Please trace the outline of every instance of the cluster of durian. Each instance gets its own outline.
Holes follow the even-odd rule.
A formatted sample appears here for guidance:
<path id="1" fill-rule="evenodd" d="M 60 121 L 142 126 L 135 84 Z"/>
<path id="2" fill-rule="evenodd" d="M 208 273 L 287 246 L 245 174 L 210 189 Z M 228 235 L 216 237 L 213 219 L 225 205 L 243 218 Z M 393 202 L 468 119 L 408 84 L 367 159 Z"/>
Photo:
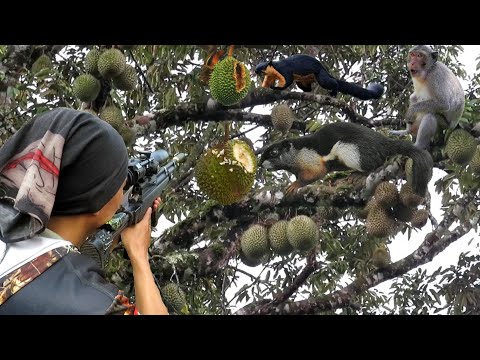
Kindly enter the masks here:
<path id="1" fill-rule="evenodd" d="M 219 144 L 208 149 L 198 160 L 195 167 L 195 176 L 200 190 L 212 199 L 223 205 L 229 205 L 242 199 L 249 191 L 253 186 L 257 169 L 257 159 L 253 150 L 246 142 L 238 139 L 233 139 L 223 143 Z"/>
<path id="2" fill-rule="evenodd" d="M 175 283 L 169 282 L 160 288 L 162 299 L 169 312 L 174 312 L 178 314 L 188 314 L 188 307 L 185 294 L 183 290 Z"/>
<path id="3" fill-rule="evenodd" d="M 450 160 L 459 165 L 469 165 L 470 170 L 476 175 L 480 175 L 480 146 L 472 135 L 464 129 L 457 129 L 452 132 L 448 138 L 445 148 L 445 151 Z"/>
<path id="4" fill-rule="evenodd" d="M 255 224 L 251 226 L 243 233 L 240 241 L 241 249 L 240 258 L 245 265 L 250 266 L 257 266 L 267 260 L 271 251 L 276 255 L 288 255 L 294 251 L 305 252 L 319 245 L 320 233 L 316 224 L 313 219 L 305 215 L 298 215 L 289 220 L 280 220 L 274 223 L 268 228 L 261 224 Z"/>
<path id="5" fill-rule="evenodd" d="M 416 208 L 422 203 L 424 199 L 413 192 L 411 185 L 408 181 L 402 186 L 399 193 L 395 184 L 385 181 L 381 183 L 376 187 L 374 195 L 367 204 L 366 207 L 359 212 L 359 217 L 366 218 L 366 228 L 367 234 L 371 237 L 385 238 L 394 234 L 399 223 L 409 223 L 416 228 L 422 228 L 426 223 L 428 219 L 428 210 Z M 411 175 L 411 168 L 409 173 L 407 169 L 407 180 Z"/>
<path id="6" fill-rule="evenodd" d="M 93 49 L 89 51 L 85 58 L 85 72 L 77 77 L 74 81 L 72 90 L 75 96 L 84 103 L 89 103 L 95 101 L 100 93 L 102 86 L 101 80 L 111 80 L 114 86 L 119 90 L 130 91 L 134 89 L 137 85 L 137 74 L 134 67 L 126 63 L 126 59 L 122 51 L 116 48 L 112 48 L 102 51 L 97 49 Z M 134 144 L 136 137 L 136 131 L 126 125 L 121 109 L 114 105 L 107 105 L 100 109 L 98 114 L 91 109 L 83 110 L 99 116 L 102 119 L 106 121 L 116 129 L 122 137 L 127 147 Z"/>
<path id="7" fill-rule="evenodd" d="M 246 68 L 245 64 L 239 61 L 232 56 L 229 55 L 215 65 L 209 79 L 209 85 L 212 97 L 225 106 L 230 106 L 238 103 L 248 94 L 251 79 L 249 70 Z"/>

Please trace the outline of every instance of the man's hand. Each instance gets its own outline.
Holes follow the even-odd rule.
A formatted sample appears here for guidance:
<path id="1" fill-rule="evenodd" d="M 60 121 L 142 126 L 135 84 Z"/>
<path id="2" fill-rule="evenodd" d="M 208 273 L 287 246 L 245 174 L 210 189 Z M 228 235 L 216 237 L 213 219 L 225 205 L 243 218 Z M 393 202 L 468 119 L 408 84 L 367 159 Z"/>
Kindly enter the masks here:
<path id="1" fill-rule="evenodd" d="M 152 209 L 150 206 L 147 210 L 142 220 L 136 224 L 125 229 L 121 234 L 122 242 L 127 252 L 132 263 L 138 261 L 148 261 L 148 250 L 150 246 L 151 238 L 151 217 Z M 153 208 L 155 212 L 161 203 L 160 196 L 154 201 Z"/>

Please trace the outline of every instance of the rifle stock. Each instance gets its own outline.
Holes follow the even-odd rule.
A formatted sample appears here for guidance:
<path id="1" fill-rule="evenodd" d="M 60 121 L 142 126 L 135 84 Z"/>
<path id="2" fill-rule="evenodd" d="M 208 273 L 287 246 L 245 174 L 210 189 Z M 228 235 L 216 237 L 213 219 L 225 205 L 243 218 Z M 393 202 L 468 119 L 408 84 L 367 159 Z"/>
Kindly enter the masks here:
<path id="1" fill-rule="evenodd" d="M 148 208 L 152 206 L 156 198 L 160 196 L 163 191 L 173 178 L 173 172 L 178 165 L 185 159 L 186 154 L 180 153 L 174 156 L 170 161 L 163 165 L 159 164 L 168 158 L 168 153 L 163 150 L 158 150 L 150 154 L 150 157 L 142 161 L 137 159 L 130 159 L 128 167 L 128 175 L 126 189 L 123 202 L 121 207 L 114 216 L 91 236 L 87 240 L 80 249 L 80 252 L 93 258 L 101 268 L 104 268 L 110 254 L 113 249 L 118 242 L 122 231 L 127 227 L 135 224 L 142 220 Z M 159 218 L 158 211 L 152 211 L 151 220 L 152 227 L 156 226 Z"/>

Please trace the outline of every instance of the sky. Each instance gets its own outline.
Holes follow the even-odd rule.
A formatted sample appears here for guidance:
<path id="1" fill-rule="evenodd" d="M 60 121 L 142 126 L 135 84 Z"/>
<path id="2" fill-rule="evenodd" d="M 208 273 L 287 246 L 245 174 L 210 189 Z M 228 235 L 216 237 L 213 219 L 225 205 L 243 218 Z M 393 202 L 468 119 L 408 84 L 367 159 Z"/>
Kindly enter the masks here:
<path id="1" fill-rule="evenodd" d="M 432 262 L 426 264 L 419 267 L 421 269 L 425 269 L 429 274 L 438 269 L 439 266 L 446 267 L 457 264 L 459 255 L 463 252 L 478 248 L 480 241 L 479 236 L 472 231 L 451 245 L 441 253 L 434 258 Z M 429 220 L 426 225 L 420 230 L 413 232 L 410 239 L 401 233 L 396 236 L 388 247 L 391 255 L 392 262 L 398 261 L 412 253 L 422 242 L 426 234 L 432 230 L 432 226 Z M 472 76 L 476 69 L 476 57 L 480 55 L 480 45 L 463 45 L 465 51 L 459 58 L 460 62 L 465 65 L 465 69 L 468 75 Z M 438 221 L 442 219 L 441 202 L 441 196 L 435 193 L 434 182 L 445 174 L 442 170 L 434 169 L 433 176 L 429 184 L 429 191 L 432 196 L 431 208 L 433 215 Z M 236 287 L 230 287 L 225 294 L 228 301 L 238 290 L 242 286 L 251 282 L 250 278 L 239 273 L 240 279 Z M 153 235 L 157 236 L 162 232 L 173 224 L 162 216 Z M 373 288 L 381 293 L 388 294 L 391 285 L 396 279 L 386 281 Z M 258 266 L 254 268 L 241 264 L 239 268 L 246 271 L 255 276 L 259 274 L 264 266 Z M 272 106 L 256 106 L 252 112 L 263 114 L 269 114 Z M 263 132 L 260 128 L 257 132 L 253 131 L 248 134 L 249 138 L 255 142 L 256 138 Z M 245 305 L 245 302 L 234 304 L 235 300 L 232 304 L 232 312 Z M 340 287 L 350 284 L 350 279 L 345 278 L 345 281 L 340 283 Z M 466 88 L 468 83 L 463 80 L 462 85 Z M 418 268 L 411 271 L 416 272 Z M 298 299 L 303 298 L 298 295 Z M 469 246 L 468 244 L 473 239 Z"/>

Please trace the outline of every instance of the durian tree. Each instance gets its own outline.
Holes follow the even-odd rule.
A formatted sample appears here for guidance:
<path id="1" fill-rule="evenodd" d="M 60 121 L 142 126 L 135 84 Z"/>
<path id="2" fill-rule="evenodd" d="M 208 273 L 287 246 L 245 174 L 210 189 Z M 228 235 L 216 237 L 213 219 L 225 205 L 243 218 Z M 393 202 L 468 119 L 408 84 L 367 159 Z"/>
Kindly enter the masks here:
<path id="1" fill-rule="evenodd" d="M 394 157 L 370 177 L 349 171 L 337 171 L 287 197 L 284 189 L 293 181 L 287 172 L 266 173 L 253 161 L 265 145 L 284 137 L 297 137 L 313 132 L 326 123 L 337 121 L 355 122 L 387 134 L 388 130 L 405 128 L 403 120 L 413 86 L 406 67 L 406 57 L 410 45 L 236 45 L 233 50 L 227 45 L 205 46 L 183 45 L 1 45 L 0 50 L 0 146 L 30 117 L 58 106 L 63 106 L 88 111 L 111 124 L 121 133 L 133 157 L 136 150 L 163 148 L 171 154 L 182 152 L 188 154 L 187 160 L 176 170 L 174 180 L 163 196 L 163 217 L 173 225 L 152 237 L 151 264 L 159 284 L 173 314 L 418 314 L 424 313 L 480 314 L 480 264 L 478 226 L 479 217 L 480 155 L 478 138 L 480 131 L 480 72 L 469 79 L 458 58 L 463 49 L 459 46 L 436 46 L 440 59 L 469 85 L 465 87 L 466 107 L 459 125 L 462 132 L 453 135 L 446 151 L 450 132 L 439 134 L 431 151 L 438 176 L 425 199 L 416 199 L 410 188 L 408 159 Z M 378 100 L 362 101 L 340 94 L 334 99 L 322 88 L 314 85 L 312 93 L 303 92 L 294 86 L 282 91 L 261 88 L 262 80 L 252 71 L 260 61 L 284 58 L 298 52 L 317 57 L 333 76 L 364 85 L 374 81 L 384 84 L 387 92 Z M 120 248 L 112 256 L 106 269 L 108 277 L 132 296 L 132 271 Z M 423 267 L 453 244 L 468 237 L 472 239 L 456 262 L 428 273 Z M 420 244 L 412 252 L 400 258 L 390 247 L 397 241 Z M 228 171 L 234 173 L 203 185 L 207 179 L 198 177 L 221 173 L 219 166 L 229 166 Z M 441 209 L 432 209 L 431 200 L 441 198 Z M 387 282 L 391 283 L 386 292 L 377 292 L 376 287 Z M 215 52 L 222 52 L 218 63 L 208 61 Z M 426 227 L 426 235 L 418 234 Z"/>

